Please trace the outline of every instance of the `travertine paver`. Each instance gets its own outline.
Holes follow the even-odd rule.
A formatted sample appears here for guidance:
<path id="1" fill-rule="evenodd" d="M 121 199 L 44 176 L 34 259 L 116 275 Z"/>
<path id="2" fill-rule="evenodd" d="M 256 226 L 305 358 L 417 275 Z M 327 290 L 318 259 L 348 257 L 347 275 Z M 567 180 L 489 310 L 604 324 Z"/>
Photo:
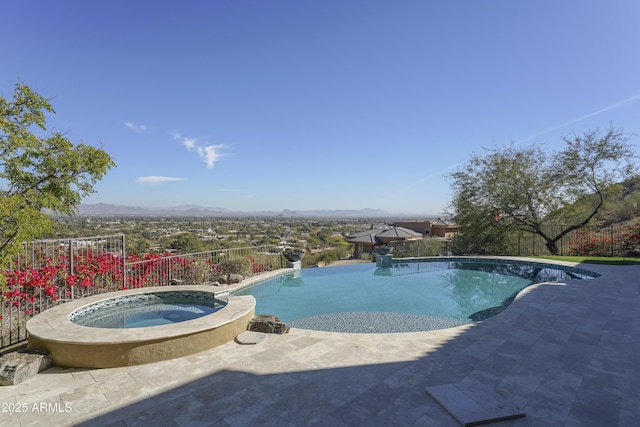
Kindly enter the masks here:
<path id="1" fill-rule="evenodd" d="M 240 345 L 234 342 L 183 358 L 140 366 L 95 370 L 52 368 L 19 385 L 0 387 L 0 426 L 63 426 L 67 425 L 98 426 L 244 426 L 253 425 L 410 426 L 455 426 L 459 424 L 425 392 L 427 386 L 459 383 L 469 387 L 488 387 L 497 394 L 525 409 L 526 418 L 491 424 L 498 426 L 636 426 L 640 417 L 640 279 L 640 267 L 587 266 L 581 266 L 604 274 L 601 278 L 564 284 L 545 284 L 527 288 L 507 310 L 495 317 L 473 325 L 438 331 L 402 334 L 342 334 L 293 329 L 287 335 L 270 335 L 257 345 Z"/>

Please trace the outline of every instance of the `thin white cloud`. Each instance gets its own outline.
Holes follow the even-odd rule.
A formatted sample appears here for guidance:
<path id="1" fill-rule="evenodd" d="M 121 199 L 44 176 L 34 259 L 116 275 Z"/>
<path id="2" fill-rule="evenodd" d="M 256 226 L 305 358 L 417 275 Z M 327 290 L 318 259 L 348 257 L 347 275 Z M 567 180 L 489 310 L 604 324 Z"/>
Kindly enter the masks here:
<path id="1" fill-rule="evenodd" d="M 594 116 L 598 115 L 602 113 L 619 107 L 636 100 L 640 98 L 640 93 L 633 96 L 605 107 L 584 115 L 554 126 L 550 128 L 538 131 L 533 134 L 523 138 L 515 142 L 517 144 L 530 140 L 551 132 L 585 120 Z"/>
<path id="2" fill-rule="evenodd" d="M 640 94 L 635 95 L 584 115 L 556 125 L 549 128 L 540 130 L 530 135 L 520 139 L 514 142 L 516 145 L 539 137 L 546 134 L 563 128 L 573 124 L 578 123 L 592 117 L 640 99 Z M 407 187 L 414 187 L 435 178 L 442 178 L 445 173 L 448 173 L 464 163 L 460 162 L 449 166 L 407 185 Z"/>
<path id="3" fill-rule="evenodd" d="M 202 147 L 198 147 L 198 151 L 200 156 L 205 162 L 207 164 L 207 168 L 212 169 L 214 165 L 222 155 L 221 151 L 225 147 L 222 145 L 209 145 Z"/>
<path id="4" fill-rule="evenodd" d="M 226 148 L 224 145 L 200 145 L 197 143 L 197 139 L 184 137 L 179 132 L 172 131 L 170 134 L 174 140 L 179 141 L 186 147 L 187 151 L 195 151 L 202 161 L 206 163 L 208 169 L 212 169 L 217 161 L 225 155 L 221 152 Z"/>
<path id="5" fill-rule="evenodd" d="M 187 178 L 172 177 L 162 176 L 147 176 L 143 177 L 139 177 L 136 181 L 137 183 L 146 184 L 158 184 L 168 182 L 180 181 L 187 180 Z"/>
<path id="6" fill-rule="evenodd" d="M 131 122 L 125 121 L 123 123 L 125 127 L 137 133 L 142 133 L 146 132 L 149 128 L 145 125 L 141 124 L 135 124 Z"/>
<path id="7" fill-rule="evenodd" d="M 196 139 L 186 138 L 186 137 L 182 139 L 182 142 L 189 152 L 190 151 L 195 147 L 196 147 Z"/>

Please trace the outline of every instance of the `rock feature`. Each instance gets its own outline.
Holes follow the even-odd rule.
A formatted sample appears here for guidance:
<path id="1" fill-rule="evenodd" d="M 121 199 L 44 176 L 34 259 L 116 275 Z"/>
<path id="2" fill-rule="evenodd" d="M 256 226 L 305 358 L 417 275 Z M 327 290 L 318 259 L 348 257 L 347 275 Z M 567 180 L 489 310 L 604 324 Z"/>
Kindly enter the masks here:
<path id="1" fill-rule="evenodd" d="M 227 280 L 229 284 L 234 284 L 242 282 L 244 280 L 244 276 L 240 274 L 229 274 L 228 278 Z"/>
<path id="2" fill-rule="evenodd" d="M 218 283 L 218 286 L 224 286 L 229 284 L 233 284 L 242 282 L 244 280 L 244 276 L 240 274 L 236 274 L 233 273 L 226 275 L 217 278 L 216 282 Z"/>
<path id="3" fill-rule="evenodd" d="M 19 384 L 43 370 L 53 366 L 52 359 L 48 354 L 34 350 L 22 350 L 3 355 L 0 359 L 0 386 Z"/>
<path id="4" fill-rule="evenodd" d="M 289 332 L 290 327 L 279 319 L 277 316 L 273 315 L 263 314 L 259 314 L 252 318 L 249 322 L 248 327 L 248 331 L 279 334 L 284 334 Z"/>

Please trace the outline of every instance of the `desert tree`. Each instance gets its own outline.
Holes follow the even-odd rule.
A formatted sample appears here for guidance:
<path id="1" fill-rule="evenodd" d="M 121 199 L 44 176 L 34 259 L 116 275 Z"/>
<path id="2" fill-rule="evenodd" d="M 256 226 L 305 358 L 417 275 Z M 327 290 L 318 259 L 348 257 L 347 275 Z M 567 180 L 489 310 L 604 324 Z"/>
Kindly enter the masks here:
<path id="1" fill-rule="evenodd" d="M 559 254 L 557 242 L 569 233 L 586 225 L 592 220 L 603 206 L 616 184 L 632 175 L 635 170 L 635 154 L 629 138 L 622 130 L 610 127 L 605 130 L 590 130 L 581 135 L 563 136 L 564 149 L 557 152 L 546 151 L 539 145 L 523 147 L 513 144 L 505 147 L 487 151 L 484 155 L 475 154 L 455 172 L 448 176 L 452 185 L 453 194 L 450 209 L 460 229 L 460 237 L 454 244 L 458 251 L 470 253 L 483 253 L 487 247 L 500 248 L 500 244 L 506 242 L 505 236 L 515 229 L 540 236 L 551 254 Z M 566 225 L 557 232 L 550 233 L 546 224 Z"/>
<path id="2" fill-rule="evenodd" d="M 107 170 L 115 165 L 110 156 L 100 148 L 82 144 L 74 144 L 63 134 L 56 132 L 46 135 L 46 115 L 55 113 L 49 100 L 36 93 L 23 83 L 17 83 L 11 100 L 0 96 L 0 265 L 8 260 L 18 249 L 22 243 L 38 237 L 51 228 L 50 214 L 73 215 L 84 196 L 94 193 L 94 184 L 103 177 Z"/>

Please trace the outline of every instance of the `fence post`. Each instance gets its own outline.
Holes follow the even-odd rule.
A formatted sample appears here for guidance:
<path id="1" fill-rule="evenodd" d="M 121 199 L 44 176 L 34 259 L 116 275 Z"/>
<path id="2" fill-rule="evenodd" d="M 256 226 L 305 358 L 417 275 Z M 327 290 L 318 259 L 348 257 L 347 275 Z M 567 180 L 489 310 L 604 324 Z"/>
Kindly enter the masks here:
<path id="1" fill-rule="evenodd" d="M 127 270 L 127 265 L 126 258 L 127 260 L 126 247 L 126 239 L 124 233 L 122 236 L 121 234 L 122 258 L 122 271 L 123 269 L 121 289 L 126 289 L 126 284 L 128 283 Z"/>
<path id="2" fill-rule="evenodd" d="M 614 237 L 613 226 L 610 226 L 610 255 L 612 258 L 615 254 L 614 253 Z"/>
<path id="3" fill-rule="evenodd" d="M 72 275 L 74 274 L 74 262 L 75 262 L 73 254 L 74 254 L 73 247 L 73 239 L 69 239 L 68 245 L 69 251 L 69 274 Z M 75 282 L 73 282 L 74 284 L 70 286 L 71 288 L 71 299 L 73 300 L 75 296 Z"/>

